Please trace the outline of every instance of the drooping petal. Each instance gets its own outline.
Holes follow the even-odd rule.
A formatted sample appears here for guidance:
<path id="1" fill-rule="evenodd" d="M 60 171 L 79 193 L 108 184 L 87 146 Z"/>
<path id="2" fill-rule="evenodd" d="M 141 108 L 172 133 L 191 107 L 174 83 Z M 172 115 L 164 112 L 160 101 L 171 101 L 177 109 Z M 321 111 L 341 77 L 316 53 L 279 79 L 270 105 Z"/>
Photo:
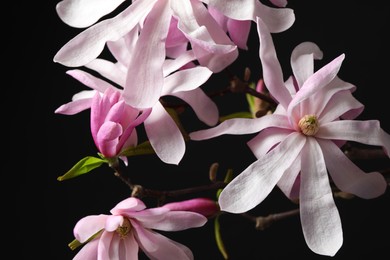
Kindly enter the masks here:
<path id="1" fill-rule="evenodd" d="M 282 174 L 290 167 L 299 154 L 306 140 L 300 133 L 292 133 L 282 142 L 268 153 L 260 158 L 249 166 L 229 183 L 222 191 L 219 197 L 219 203 L 222 211 L 225 211 L 233 213 L 242 213 L 250 210 L 262 202 L 275 186 L 280 179 Z"/>
<path id="2" fill-rule="evenodd" d="M 142 221 L 142 225 L 147 228 L 165 231 L 176 231 L 185 230 L 190 228 L 201 227 L 207 222 L 207 218 L 202 215 L 198 213 L 187 211 L 169 211 L 164 214 L 164 218 L 157 221 Z M 168 208 L 163 208 L 166 209 Z"/>
<path id="3" fill-rule="evenodd" d="M 164 78 L 164 86 L 161 93 L 161 96 L 173 94 L 176 92 L 187 91 L 192 90 L 199 87 L 203 84 L 209 79 L 213 72 L 206 67 L 200 66 L 196 66 L 196 67 L 178 71 Z"/>
<path id="4" fill-rule="evenodd" d="M 193 260 L 193 255 L 190 249 L 185 246 L 170 239 L 158 233 L 151 230 L 137 228 L 136 233 L 138 240 L 140 246 L 148 257 L 153 260 L 170 260 L 174 259 L 189 260 Z M 151 243 L 155 245 L 151 251 L 150 249 Z"/>
<path id="5" fill-rule="evenodd" d="M 159 100 L 163 86 L 163 64 L 166 57 L 165 46 L 165 42 L 168 32 L 170 21 L 172 15 L 169 6 L 169 1 L 165 0 L 159 0 L 149 14 L 146 20 L 138 40 L 134 48 L 132 57 L 129 64 L 125 87 L 124 88 L 123 97 L 127 104 L 140 109 L 152 107 Z"/>
<path id="6" fill-rule="evenodd" d="M 161 104 L 159 102 L 154 105 L 152 112 L 148 118 L 144 122 L 144 127 L 150 142 L 157 155 L 163 162 L 171 164 L 178 164 L 181 160 L 184 155 L 185 151 L 185 142 L 182 134 L 175 122 Z"/>
<path id="7" fill-rule="evenodd" d="M 97 254 L 98 256 L 98 250 L 99 238 L 98 240 L 97 238 L 90 241 L 82 247 L 72 260 L 94 260 L 98 259 Z"/>
<path id="8" fill-rule="evenodd" d="M 339 140 L 352 141 L 358 142 L 364 144 L 383 147 L 388 157 L 390 157 L 390 135 L 383 130 L 380 126 L 380 122 L 378 120 L 356 121 L 358 120 L 340 120 L 327 123 L 321 126 L 319 130 L 315 136 L 319 138 Z"/>
<path id="9" fill-rule="evenodd" d="M 118 7 L 125 0 L 115 0 L 111 1 L 99 0 L 63 0 L 57 4 L 56 9 L 57 13 L 61 20 L 70 26 L 78 28 L 86 27 L 91 25 L 98 21 L 103 16 L 110 13 Z"/>
<path id="10" fill-rule="evenodd" d="M 107 41 L 116 41 L 134 28 L 143 17 L 150 11 L 157 0 L 143 0 L 141 1 L 135 1 L 125 10 L 113 18 L 101 21 L 85 30 L 72 39 L 61 48 L 56 54 L 53 61 L 69 67 L 74 67 L 83 66 L 97 57 L 102 51 Z"/>
<path id="11" fill-rule="evenodd" d="M 253 119 L 239 118 L 235 118 L 223 121 L 223 122 L 215 127 L 203 130 L 195 131 L 189 134 L 192 140 L 201 140 L 208 139 L 226 134 L 238 135 L 255 133 L 267 128 L 272 127 L 291 129 L 288 121 L 286 117 L 282 115 L 267 115 L 260 118 Z"/>
<path id="12" fill-rule="evenodd" d="M 177 92 L 173 95 L 183 100 L 192 108 L 196 115 L 201 121 L 210 126 L 213 126 L 217 124 L 219 119 L 219 111 L 217 106 L 213 100 L 208 96 L 204 92 L 201 88 L 197 88 L 190 91 L 182 92 Z"/>
<path id="13" fill-rule="evenodd" d="M 290 61 L 293 73 L 299 87 L 301 87 L 306 80 L 314 73 L 314 59 L 323 59 L 323 54 L 319 47 L 315 43 L 311 42 L 303 42 L 295 47 L 292 52 Z"/>
<path id="14" fill-rule="evenodd" d="M 263 70 L 263 76 L 264 82 L 271 95 L 287 110 L 288 105 L 291 100 L 291 96 L 288 90 L 284 85 L 284 81 L 283 74 L 281 66 L 278 61 L 275 49 L 271 35 L 268 29 L 264 23 L 260 18 L 257 18 L 257 29 L 259 37 L 260 42 L 259 55 L 261 62 Z"/>
<path id="15" fill-rule="evenodd" d="M 95 215 L 87 216 L 79 220 L 76 224 L 73 230 L 74 235 L 77 240 L 82 243 L 86 242 L 89 238 L 104 228 L 106 219 L 107 219 L 108 215 L 105 215 L 101 214 L 99 215 Z"/>
<path id="16" fill-rule="evenodd" d="M 303 232 L 306 242 L 310 249 L 315 253 L 323 255 L 334 256 L 343 244 L 343 235 L 340 217 L 336 206 L 334 202 L 333 196 L 328 177 L 326 166 L 320 146 L 314 138 L 309 137 L 304 148 L 302 149 L 300 195 L 300 215 Z"/>
<path id="17" fill-rule="evenodd" d="M 378 172 L 365 173 L 356 165 L 342 152 L 338 146 L 331 141 L 318 139 L 318 141 L 324 154 L 326 164 L 330 175 L 336 186 L 342 191 L 353 194 L 364 199 L 369 199 L 377 197 L 383 194 L 387 188 L 387 182 L 383 175 Z"/>

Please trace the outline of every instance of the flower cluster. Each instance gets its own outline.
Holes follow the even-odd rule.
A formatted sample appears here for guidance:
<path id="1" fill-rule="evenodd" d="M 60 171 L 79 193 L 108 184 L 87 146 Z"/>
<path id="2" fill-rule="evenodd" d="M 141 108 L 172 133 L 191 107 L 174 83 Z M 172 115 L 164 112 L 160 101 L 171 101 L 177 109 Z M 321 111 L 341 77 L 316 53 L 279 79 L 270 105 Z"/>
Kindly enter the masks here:
<path id="1" fill-rule="evenodd" d="M 219 214 L 238 214 L 248 212 L 261 203 L 277 186 L 288 199 L 298 204 L 302 230 L 307 245 L 315 254 L 334 256 L 343 244 L 343 235 L 341 219 L 334 200 L 333 183 L 338 191 L 366 199 L 376 198 L 385 193 L 388 185 L 386 180 L 380 172 L 365 173 L 344 153 L 343 148 L 349 141 L 382 148 L 385 156 L 390 157 L 390 135 L 383 130 L 377 120 L 357 120 L 365 107 L 353 96 L 356 86 L 340 78 L 338 74 L 346 54 L 341 54 L 319 69 L 315 69 L 315 62 L 324 56 L 320 48 L 315 42 L 305 41 L 297 45 L 290 55 L 292 74 L 285 80 L 282 67 L 278 60 L 272 34 L 286 32 L 294 23 L 296 18 L 293 10 L 287 7 L 287 0 L 272 0 L 268 6 L 257 0 L 145 0 L 129 1 L 63 0 L 56 5 L 57 14 L 64 23 L 83 30 L 63 46 L 54 57 L 54 61 L 70 68 L 66 73 L 91 89 L 74 94 L 71 101 L 58 107 L 55 114 L 72 115 L 90 109 L 90 129 L 99 157 L 85 157 L 58 180 L 63 180 L 79 176 L 107 163 L 131 190 L 131 196 L 121 201 L 110 211 L 111 215 L 93 215 L 82 218 L 74 227 L 75 240 L 69 245 L 73 249 L 83 246 L 73 259 L 138 259 L 139 249 L 151 259 L 194 259 L 190 248 L 158 233 L 158 231 L 177 231 L 201 227 L 214 218 L 217 226 Z M 236 176 L 227 174 L 223 182 L 216 181 L 215 170 L 210 170 L 211 183 L 206 189 L 217 189 L 216 199 L 198 197 L 166 203 L 165 198 L 174 193 L 152 190 L 135 183 L 123 171 L 129 164 L 127 157 L 153 153 L 163 162 L 178 166 L 186 153 L 186 142 L 210 139 L 226 134 L 235 135 L 256 134 L 247 144 L 256 160 Z M 252 28 L 257 31 L 259 42 L 258 51 L 262 74 L 256 85 L 233 79 L 230 90 L 247 92 L 251 111 L 247 114 L 238 114 L 222 119 L 218 107 L 211 96 L 201 88 L 211 77 L 228 68 L 247 47 L 248 36 Z M 206 128 L 187 133 L 174 106 L 169 103 L 170 98 L 181 101 L 180 106 L 190 108 Z M 148 196 L 158 198 L 158 205 L 149 207 L 142 199 Z M 217 243 L 222 254 L 226 253 L 219 237 Z M 145 131 L 146 140 L 141 140 L 139 133 L 140 128 Z M 189 193 L 198 189 L 192 188 L 177 193 Z"/>

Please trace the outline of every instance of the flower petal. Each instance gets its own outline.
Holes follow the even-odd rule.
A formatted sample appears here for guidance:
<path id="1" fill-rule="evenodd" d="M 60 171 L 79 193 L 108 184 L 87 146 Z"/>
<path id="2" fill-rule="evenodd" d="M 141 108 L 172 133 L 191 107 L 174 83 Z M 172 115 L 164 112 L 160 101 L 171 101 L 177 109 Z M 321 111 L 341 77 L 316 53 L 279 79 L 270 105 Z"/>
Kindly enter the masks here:
<path id="1" fill-rule="evenodd" d="M 276 127 L 281 128 L 290 129 L 290 126 L 288 120 L 285 116 L 281 115 L 267 115 L 260 118 L 253 119 L 239 118 L 235 118 L 223 121 L 223 122 L 215 127 L 208 129 L 203 130 L 195 131 L 189 134 L 192 140 L 201 140 L 208 139 L 226 134 L 231 134 L 238 135 L 255 133 L 267 128 L 272 127 Z"/>
<path id="2" fill-rule="evenodd" d="M 142 248 L 144 252 L 150 259 L 169 260 L 175 259 L 188 260 L 193 260 L 193 255 L 190 249 L 185 246 L 170 239 L 158 233 L 151 230 L 143 229 L 137 228 L 137 235 L 140 247 Z M 155 245 L 151 251 L 150 247 L 151 243 Z"/>
<path id="3" fill-rule="evenodd" d="M 340 149 L 337 145 L 330 141 L 318 139 L 318 142 L 322 148 L 329 173 L 336 186 L 342 191 L 353 194 L 364 199 L 369 199 L 377 197 L 383 194 L 387 188 L 387 182 L 383 175 L 378 172 L 365 173 L 350 160 Z"/>
<path id="4" fill-rule="evenodd" d="M 331 256 L 335 255 L 342 245 L 343 241 L 343 235 L 340 217 L 336 206 L 333 199 L 333 195 L 329 181 L 326 166 L 320 146 L 314 138 L 307 138 L 306 146 L 302 149 L 300 196 L 300 214 L 303 233 L 307 244 L 312 251 L 318 254 Z"/>
<path id="5" fill-rule="evenodd" d="M 144 125 L 146 133 L 152 146 L 156 153 L 159 158 L 166 163 L 174 164 L 178 164 L 181 160 L 184 155 L 185 151 L 185 142 L 182 134 L 175 122 L 163 107 L 159 101 L 154 106 L 152 111 L 149 117 L 144 121 Z"/>
<path id="6" fill-rule="evenodd" d="M 251 150 L 254 155 L 258 158 L 266 154 L 269 150 L 275 146 L 287 137 L 287 136 L 293 131 L 289 129 L 277 128 L 266 128 L 259 133 L 253 138 L 247 142 L 247 144 Z"/>
<path id="7" fill-rule="evenodd" d="M 124 0 L 114 0 L 110 1 L 102 0 L 63 0 L 57 4 L 56 9 L 58 15 L 62 21 L 72 27 L 81 28 L 89 26 L 93 24 L 99 20 L 103 16 L 110 13 L 118 7 Z"/>
<path id="8" fill-rule="evenodd" d="M 97 254 L 98 256 L 98 249 L 99 239 L 97 238 L 92 240 L 83 246 L 75 256 L 73 259 L 74 260 L 94 260 L 98 259 Z"/>
<path id="9" fill-rule="evenodd" d="M 134 28 L 143 17 L 150 11 L 157 0 L 143 0 L 141 1 L 135 1 L 125 10 L 113 18 L 101 21 L 85 30 L 72 39 L 61 48 L 56 54 L 53 61 L 69 67 L 74 67 L 83 66 L 97 57 L 102 51 L 107 41 L 116 41 Z"/>
<path id="10" fill-rule="evenodd" d="M 242 213 L 250 210 L 262 202 L 275 186 L 280 179 L 282 174 L 290 167 L 299 154 L 306 140 L 300 133 L 293 133 L 268 153 L 261 157 L 242 172 L 227 185 L 222 191 L 219 197 L 219 203 L 222 211 L 225 211 L 233 213 Z"/>
<path id="11" fill-rule="evenodd" d="M 169 211 L 164 213 L 164 218 L 157 221 L 149 221 L 143 220 L 142 225 L 147 228 L 165 231 L 176 231 L 185 230 L 190 228 L 201 227 L 207 222 L 207 218 L 201 214 L 193 212 L 187 211 Z M 163 208 L 167 210 L 169 208 Z"/>
<path id="12" fill-rule="evenodd" d="M 59 114 L 68 115 L 73 115 L 90 108 L 92 103 L 92 98 L 87 98 L 85 99 L 81 99 L 70 102 L 67 103 L 62 105 L 55 110 L 55 113 Z M 95 93 L 95 91 L 92 92 Z"/>
<path id="13" fill-rule="evenodd" d="M 76 224 L 73 231 L 75 237 L 78 241 L 82 243 L 86 242 L 89 238 L 104 228 L 106 219 L 107 219 L 108 215 L 105 215 L 101 214 L 99 215 L 95 215 L 87 216 L 79 220 Z"/>
<path id="14" fill-rule="evenodd" d="M 135 212 L 144 210 L 146 207 L 146 205 L 139 199 L 134 197 L 130 197 L 120 202 L 112 209 L 111 209 L 110 213 L 114 215 L 122 215 L 122 213 L 130 211 L 135 211 Z"/>

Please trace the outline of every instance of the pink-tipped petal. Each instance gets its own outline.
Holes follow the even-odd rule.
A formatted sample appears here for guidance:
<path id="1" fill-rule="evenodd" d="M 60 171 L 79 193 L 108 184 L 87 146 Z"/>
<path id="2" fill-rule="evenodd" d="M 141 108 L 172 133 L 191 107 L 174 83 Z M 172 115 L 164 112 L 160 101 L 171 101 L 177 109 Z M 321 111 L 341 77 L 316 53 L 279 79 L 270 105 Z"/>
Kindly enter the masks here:
<path id="1" fill-rule="evenodd" d="M 54 111 L 58 114 L 69 115 L 73 115 L 85 110 L 89 109 L 91 107 L 92 99 L 93 98 L 89 98 L 87 99 L 81 99 L 70 102 L 62 105 Z"/>
<path id="2" fill-rule="evenodd" d="M 146 207 L 146 205 L 139 199 L 134 197 L 130 197 L 118 203 L 110 212 L 114 215 L 120 215 L 124 212 L 131 211 L 140 211 L 145 209 Z"/>
<path id="3" fill-rule="evenodd" d="M 85 217 L 79 220 L 76 224 L 73 231 L 75 237 L 79 242 L 83 243 L 85 242 L 99 231 L 103 229 L 105 225 L 105 222 L 108 216 L 109 215 L 105 215 L 101 214 L 102 215 L 93 215 Z"/>
<path id="4" fill-rule="evenodd" d="M 158 221 L 143 221 L 142 224 L 144 227 L 157 230 L 168 231 L 176 231 L 185 230 L 191 228 L 200 227 L 207 223 L 207 218 L 201 214 L 193 212 L 187 211 L 170 211 L 167 208 L 163 208 L 169 211 L 164 212 L 164 217 Z"/>

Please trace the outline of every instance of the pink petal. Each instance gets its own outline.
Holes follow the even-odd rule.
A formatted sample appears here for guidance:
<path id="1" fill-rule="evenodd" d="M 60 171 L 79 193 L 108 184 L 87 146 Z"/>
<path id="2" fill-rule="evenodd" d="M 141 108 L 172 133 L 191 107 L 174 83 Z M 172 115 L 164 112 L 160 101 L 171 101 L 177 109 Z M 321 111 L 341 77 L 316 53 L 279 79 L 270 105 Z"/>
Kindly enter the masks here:
<path id="1" fill-rule="evenodd" d="M 244 50 L 248 50 L 247 43 L 247 42 L 249 35 L 252 22 L 253 21 L 241 21 L 237 20 L 229 19 L 228 24 L 227 22 L 229 36 L 232 40 L 239 48 Z"/>
<path id="2" fill-rule="evenodd" d="M 302 160 L 301 156 L 298 156 L 295 160 L 285 172 L 281 177 L 277 184 L 277 185 L 284 194 L 291 200 L 295 200 L 299 198 L 299 188 L 300 190 L 299 183 L 300 183 L 299 179 L 299 175 L 301 168 L 301 160 Z"/>
<path id="3" fill-rule="evenodd" d="M 163 68 L 164 77 L 179 69 L 188 63 L 196 59 L 193 50 L 189 50 L 180 54 L 180 56 L 179 56 L 174 59 L 167 59 L 164 61 Z"/>
<path id="4" fill-rule="evenodd" d="M 54 61 L 69 67 L 74 67 L 83 66 L 97 57 L 102 51 L 107 41 L 115 41 L 122 37 L 134 28 L 143 17 L 150 11 L 157 0 L 144 0 L 140 1 L 135 1 L 126 9 L 115 17 L 113 18 L 104 20 L 90 27 L 82 32 L 72 39 L 61 48 L 54 57 Z"/>
<path id="5" fill-rule="evenodd" d="M 288 1 L 286 0 L 270 0 L 271 3 L 276 6 L 281 7 L 285 7 L 288 3 Z"/>
<path id="6" fill-rule="evenodd" d="M 121 215 L 125 212 L 132 211 L 140 211 L 145 209 L 147 207 L 146 206 L 141 200 L 134 197 L 130 197 L 118 203 L 110 212 L 114 215 Z"/>
<path id="7" fill-rule="evenodd" d="M 164 213 L 164 218 L 157 221 L 142 221 L 142 225 L 147 228 L 165 231 L 176 231 L 185 230 L 191 228 L 200 227 L 207 223 L 207 218 L 202 215 L 198 213 L 187 211 L 169 211 Z M 163 208 L 167 210 L 169 208 Z"/>
<path id="8" fill-rule="evenodd" d="M 95 215 L 87 216 L 79 220 L 76 224 L 73 230 L 74 235 L 77 240 L 82 243 L 86 242 L 89 238 L 104 228 L 106 219 L 107 219 L 108 215 L 104 215 L 103 214 L 99 215 Z"/>
<path id="9" fill-rule="evenodd" d="M 151 230 L 143 229 L 142 231 L 137 227 L 137 233 L 139 244 L 145 253 L 150 259 L 169 260 L 175 259 L 186 260 L 193 260 L 193 255 L 190 249 L 185 246 L 170 239 L 162 235 Z M 155 245 L 151 248 L 150 246 L 151 244 Z"/>
<path id="10" fill-rule="evenodd" d="M 120 253 L 120 259 L 127 260 L 131 260 L 138 259 L 139 247 L 137 242 L 133 234 L 135 232 L 131 232 L 131 234 L 128 234 L 126 238 L 122 241 L 124 248 Z"/>
<path id="11" fill-rule="evenodd" d="M 149 117 L 144 121 L 144 127 L 150 142 L 157 155 L 163 162 L 171 164 L 178 164 L 181 160 L 184 155 L 185 151 L 185 142 L 182 134 L 175 122 L 161 104 L 159 102 L 154 105 L 153 110 Z"/>
<path id="12" fill-rule="evenodd" d="M 119 215 L 112 215 L 107 217 L 105 225 L 105 230 L 108 232 L 113 232 L 119 227 L 123 224 L 124 218 L 123 216 Z"/>
<path id="13" fill-rule="evenodd" d="M 289 118 L 293 118 L 294 128 L 298 129 L 297 124 L 303 115 L 309 114 L 313 112 L 312 106 L 314 106 L 315 102 L 308 101 L 308 98 L 316 93 L 329 84 L 336 76 L 346 55 L 342 54 L 336 58 L 326 65 L 314 73 L 311 77 L 306 80 L 292 100 L 288 106 L 287 113 L 289 116 Z"/>
<path id="14" fill-rule="evenodd" d="M 389 157 L 390 157 L 390 135 L 380 128 L 380 122 L 376 120 L 358 121 L 356 120 L 341 120 L 327 123 L 321 126 L 315 137 L 326 139 L 330 139 L 350 141 L 358 142 L 364 144 L 376 146 L 382 146 Z"/>
<path id="15" fill-rule="evenodd" d="M 295 47 L 291 55 L 291 65 L 293 73 L 299 87 L 301 87 L 306 80 L 314 73 L 314 59 L 323 59 L 323 53 L 315 43 L 311 42 L 303 42 Z"/>
<path id="16" fill-rule="evenodd" d="M 109 121 L 104 123 L 103 124 L 99 129 L 96 135 L 96 141 L 98 145 L 100 151 L 104 156 L 108 157 L 112 157 L 116 155 L 117 155 L 117 146 L 119 142 L 119 137 L 122 135 L 123 131 L 122 127 L 120 124 Z"/>
<path id="17" fill-rule="evenodd" d="M 257 18 L 257 28 L 260 42 L 259 57 L 260 57 L 263 70 L 263 76 L 264 82 L 272 96 L 286 109 L 291 100 L 291 96 L 288 90 L 284 85 L 284 81 L 282 69 L 277 58 L 275 49 L 271 35 L 268 29 L 264 23 L 260 18 Z"/>
<path id="18" fill-rule="evenodd" d="M 201 87 L 193 90 L 184 92 L 177 92 L 173 95 L 183 100 L 192 108 L 196 115 L 201 121 L 210 126 L 213 126 L 217 124 L 219 119 L 219 111 L 217 106 L 211 98 L 205 94 Z"/>
<path id="19" fill-rule="evenodd" d="M 169 2 L 163 1 L 157 1 L 154 7 L 149 14 L 146 20 L 141 33 L 134 49 L 132 57 L 128 68 L 128 72 L 124 89 L 123 96 L 127 104 L 139 109 L 152 107 L 159 100 L 163 86 L 163 74 L 162 67 L 166 57 L 165 48 L 165 40 L 167 36 L 169 26 L 171 17 L 171 12 L 169 8 Z"/>
<path id="20" fill-rule="evenodd" d="M 333 195 L 328 178 L 327 170 L 320 146 L 314 138 L 307 138 L 306 146 L 302 149 L 300 196 L 300 214 L 303 233 L 307 244 L 312 251 L 318 254 L 331 256 L 335 255 L 342 245 L 343 241 L 343 235 L 340 217 L 336 206 L 333 199 Z"/>
<path id="21" fill-rule="evenodd" d="M 382 174 L 378 172 L 365 173 L 350 160 L 340 149 L 337 145 L 330 141 L 324 140 L 317 140 L 323 151 L 328 170 L 336 186 L 342 191 L 350 193 L 365 199 L 369 199 L 377 197 L 383 194 L 387 188 L 387 182 Z"/>
<path id="22" fill-rule="evenodd" d="M 235 118 L 223 121 L 223 122 L 215 127 L 203 130 L 196 131 L 189 134 L 192 140 L 201 140 L 208 139 L 226 134 L 240 135 L 247 134 L 255 133 L 267 128 L 272 127 L 282 128 L 289 129 L 291 128 L 289 124 L 288 120 L 285 116 L 281 115 L 277 115 L 267 115 L 260 118 L 253 119 L 239 118 Z"/>
<path id="23" fill-rule="evenodd" d="M 89 99 L 81 99 L 70 102 L 62 105 L 54 111 L 56 112 L 54 113 L 68 115 L 73 115 L 90 108 L 92 102 L 92 98 L 87 98 Z"/>
<path id="24" fill-rule="evenodd" d="M 98 258 L 96 259 L 110 259 L 119 260 L 118 257 L 119 257 L 118 253 L 119 245 L 119 236 L 114 232 L 103 232 L 103 233 L 100 238 L 98 248 Z"/>
<path id="25" fill-rule="evenodd" d="M 99 0 L 64 0 L 59 2 L 56 7 L 57 13 L 61 20 L 70 26 L 80 28 L 89 26 L 93 24 L 99 20 L 103 16 L 110 13 L 118 7 L 125 0 L 115 0 L 111 1 Z"/>
<path id="26" fill-rule="evenodd" d="M 219 203 L 222 211 L 225 211 L 233 213 L 242 213 L 251 210 L 265 199 L 275 186 L 280 179 L 282 174 L 290 167 L 299 154 L 306 140 L 300 133 L 293 133 L 267 154 L 263 156 L 253 163 L 230 182 L 222 191 L 219 198 Z"/>
<path id="27" fill-rule="evenodd" d="M 74 260 L 94 260 L 98 259 L 97 254 L 98 256 L 98 248 L 99 240 L 100 239 L 96 238 L 84 245 L 80 250 L 75 256 L 73 259 Z"/>
<path id="28" fill-rule="evenodd" d="M 79 81 L 85 85 L 99 92 L 104 93 L 106 89 L 110 88 L 114 88 L 112 85 L 107 82 L 92 75 L 91 74 L 81 70 L 76 69 L 74 70 L 68 70 L 66 73 Z"/>
<path id="29" fill-rule="evenodd" d="M 266 128 L 260 132 L 253 138 L 247 142 L 247 144 L 251 150 L 254 155 L 258 158 L 266 154 L 269 150 L 275 146 L 287 137 L 287 136 L 293 131 L 289 129 L 277 128 Z"/>
<path id="30" fill-rule="evenodd" d="M 172 94 L 176 92 L 187 91 L 192 90 L 199 87 L 203 84 L 209 79 L 213 72 L 206 67 L 200 66 L 196 66 L 196 67 L 178 71 L 164 78 L 164 86 L 162 91 L 161 96 L 168 95 Z"/>

